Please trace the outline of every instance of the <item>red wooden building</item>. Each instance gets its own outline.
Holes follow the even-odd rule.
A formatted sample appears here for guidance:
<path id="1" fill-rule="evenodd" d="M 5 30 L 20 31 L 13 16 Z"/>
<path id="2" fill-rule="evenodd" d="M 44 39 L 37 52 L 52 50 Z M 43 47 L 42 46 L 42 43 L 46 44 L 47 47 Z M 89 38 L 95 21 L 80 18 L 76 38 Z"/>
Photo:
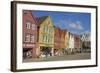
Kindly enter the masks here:
<path id="1" fill-rule="evenodd" d="M 78 35 L 74 35 L 74 48 L 78 53 L 80 50 L 81 46 L 80 37 Z"/>
<path id="2" fill-rule="evenodd" d="M 54 27 L 54 54 L 57 55 L 61 47 L 61 29 L 58 27 Z"/>
<path id="3" fill-rule="evenodd" d="M 23 10 L 23 58 L 32 58 L 36 57 L 37 43 L 37 22 L 35 18 L 32 14 L 32 11 L 30 10 Z"/>

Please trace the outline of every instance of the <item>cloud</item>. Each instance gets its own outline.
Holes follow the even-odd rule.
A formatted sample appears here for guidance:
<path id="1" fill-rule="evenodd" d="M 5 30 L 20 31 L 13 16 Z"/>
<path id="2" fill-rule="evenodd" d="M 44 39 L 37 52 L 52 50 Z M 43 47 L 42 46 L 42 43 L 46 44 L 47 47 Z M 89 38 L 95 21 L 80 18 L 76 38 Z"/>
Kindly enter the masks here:
<path id="1" fill-rule="evenodd" d="M 65 20 L 65 19 L 61 20 L 60 19 L 57 23 L 56 21 L 56 25 L 59 27 L 61 27 L 68 29 L 74 29 L 79 30 L 83 30 L 83 28 L 80 21 L 78 21 L 74 22 L 68 19 Z M 63 27 L 63 26 L 64 26 L 65 27 Z"/>
<path id="2" fill-rule="evenodd" d="M 68 24 L 67 20 L 58 20 L 55 24 L 55 26 L 61 27 L 63 29 L 67 29 L 68 28 Z"/>
<path id="3" fill-rule="evenodd" d="M 69 26 L 72 28 L 79 30 L 83 30 L 83 28 L 80 21 L 75 21 L 77 22 L 69 22 Z"/>

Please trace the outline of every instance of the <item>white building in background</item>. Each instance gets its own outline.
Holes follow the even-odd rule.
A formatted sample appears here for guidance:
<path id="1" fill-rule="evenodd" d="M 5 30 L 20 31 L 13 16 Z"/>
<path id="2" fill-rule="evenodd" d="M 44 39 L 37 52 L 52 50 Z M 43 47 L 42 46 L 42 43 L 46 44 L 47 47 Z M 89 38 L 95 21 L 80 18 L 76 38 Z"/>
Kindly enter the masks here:
<path id="1" fill-rule="evenodd" d="M 82 32 L 81 34 L 80 32 L 80 37 L 82 41 L 90 41 L 91 40 L 91 36 L 90 32 Z"/>
<path id="2" fill-rule="evenodd" d="M 80 34 L 81 44 L 81 48 L 87 50 L 88 48 L 90 52 L 91 46 L 91 36 L 90 32 L 83 32 L 81 33 Z"/>
<path id="3" fill-rule="evenodd" d="M 69 35 L 69 46 L 70 52 L 72 52 L 74 48 L 74 36 L 71 32 Z"/>

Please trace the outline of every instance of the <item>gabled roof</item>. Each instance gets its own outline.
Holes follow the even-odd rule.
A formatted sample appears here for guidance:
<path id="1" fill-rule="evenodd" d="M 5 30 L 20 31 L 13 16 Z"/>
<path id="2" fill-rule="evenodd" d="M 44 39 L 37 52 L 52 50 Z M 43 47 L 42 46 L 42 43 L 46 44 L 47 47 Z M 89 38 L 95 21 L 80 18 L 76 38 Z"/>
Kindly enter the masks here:
<path id="1" fill-rule="evenodd" d="M 63 36 L 64 37 L 65 37 L 67 30 L 66 29 L 62 29 L 61 32 L 61 33 Z"/>
<path id="2" fill-rule="evenodd" d="M 32 13 L 32 10 L 23 10 L 23 14 L 25 15 L 29 14 L 31 16 L 32 20 L 34 20 L 37 26 L 37 24 L 38 24 L 36 19 Z"/>
<path id="3" fill-rule="evenodd" d="M 59 27 L 55 26 L 54 25 L 55 34 L 59 34 L 60 37 L 61 35 L 61 29 Z"/>
<path id="4" fill-rule="evenodd" d="M 45 20 L 49 17 L 48 16 L 44 16 L 39 18 L 39 22 L 40 24 Z"/>
<path id="5" fill-rule="evenodd" d="M 37 23 L 38 21 L 38 25 L 39 27 L 41 23 L 46 20 L 49 16 L 43 16 L 41 17 L 36 17 Z"/>

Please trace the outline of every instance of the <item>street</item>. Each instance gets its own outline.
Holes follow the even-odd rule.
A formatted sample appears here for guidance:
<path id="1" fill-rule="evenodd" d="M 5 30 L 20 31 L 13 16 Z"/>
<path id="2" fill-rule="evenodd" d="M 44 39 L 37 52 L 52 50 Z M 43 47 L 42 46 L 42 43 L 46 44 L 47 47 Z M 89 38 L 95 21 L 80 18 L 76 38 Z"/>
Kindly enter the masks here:
<path id="1" fill-rule="evenodd" d="M 91 53 L 77 53 L 75 54 L 68 55 L 56 56 L 51 56 L 40 58 L 36 58 L 28 59 L 24 59 L 23 62 L 40 62 L 43 61 L 41 62 L 46 61 L 59 61 L 63 60 L 61 61 L 66 60 L 79 60 L 90 59 L 91 57 Z"/>

